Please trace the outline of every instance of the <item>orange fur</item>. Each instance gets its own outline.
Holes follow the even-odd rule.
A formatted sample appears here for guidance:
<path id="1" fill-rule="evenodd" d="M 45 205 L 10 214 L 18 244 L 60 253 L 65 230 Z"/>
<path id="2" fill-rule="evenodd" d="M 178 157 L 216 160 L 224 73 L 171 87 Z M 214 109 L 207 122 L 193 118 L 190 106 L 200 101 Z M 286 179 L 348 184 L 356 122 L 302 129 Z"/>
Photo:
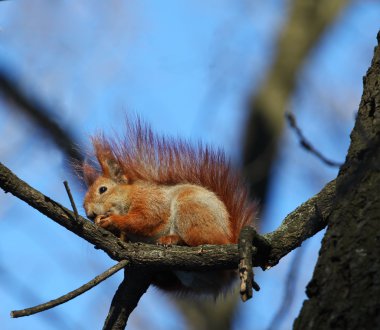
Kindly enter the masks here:
<path id="1" fill-rule="evenodd" d="M 193 147 L 184 141 L 167 139 L 155 135 L 149 127 L 138 121 L 127 121 L 127 133 L 123 138 L 109 139 L 100 134 L 92 139 L 100 171 L 87 163 L 83 168 L 84 179 L 89 186 L 84 202 L 86 214 L 99 225 L 130 240 L 169 245 L 178 244 L 193 246 L 204 244 L 221 244 L 236 243 L 242 226 L 251 224 L 255 215 L 255 205 L 248 200 L 248 193 L 238 175 L 232 170 L 222 151 L 213 152 L 209 147 Z M 164 289 L 197 292 L 218 292 L 231 276 L 229 271 L 218 271 L 219 276 L 214 277 L 215 272 L 198 273 L 190 272 L 174 272 L 174 276 L 177 280 L 173 281 L 173 274 L 168 277 L 172 283 L 166 283 L 164 274 L 158 275 L 156 284 Z M 215 283 L 211 283 L 210 278 L 215 278 Z"/>

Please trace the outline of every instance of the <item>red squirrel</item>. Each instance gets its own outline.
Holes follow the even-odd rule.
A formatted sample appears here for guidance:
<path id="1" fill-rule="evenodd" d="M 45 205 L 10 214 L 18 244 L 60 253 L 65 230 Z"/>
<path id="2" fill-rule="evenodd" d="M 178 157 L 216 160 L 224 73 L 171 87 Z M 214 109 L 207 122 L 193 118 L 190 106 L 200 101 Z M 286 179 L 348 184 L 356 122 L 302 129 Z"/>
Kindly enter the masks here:
<path id="1" fill-rule="evenodd" d="M 134 121 L 127 119 L 127 131 L 123 138 L 108 139 L 102 135 L 95 136 L 92 140 L 95 153 L 100 169 L 87 163 L 83 164 L 83 176 L 88 188 L 84 201 L 84 206 L 87 216 L 98 225 L 112 232 L 127 241 L 174 245 L 196 246 L 203 244 L 222 244 L 237 243 L 242 226 L 251 225 L 256 213 L 255 204 L 249 201 L 247 190 L 238 174 L 234 172 L 221 151 L 215 151 L 201 145 L 195 147 L 184 141 L 164 138 L 154 134 L 151 128 L 138 119 Z M 189 293 L 203 293 L 216 295 L 232 282 L 232 278 L 237 274 L 234 270 L 201 272 L 179 271 L 158 273 L 154 280 L 154 284 L 164 290 Z"/>

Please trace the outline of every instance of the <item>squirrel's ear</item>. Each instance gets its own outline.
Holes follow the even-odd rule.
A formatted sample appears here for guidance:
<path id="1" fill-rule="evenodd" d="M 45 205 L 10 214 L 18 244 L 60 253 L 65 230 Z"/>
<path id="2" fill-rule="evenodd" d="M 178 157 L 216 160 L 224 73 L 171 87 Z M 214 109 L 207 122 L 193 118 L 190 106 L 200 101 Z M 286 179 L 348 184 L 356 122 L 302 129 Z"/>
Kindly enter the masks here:
<path id="1" fill-rule="evenodd" d="M 120 182 L 127 183 L 129 180 L 123 175 L 123 171 L 120 164 L 115 156 L 109 143 L 95 138 L 93 141 L 96 153 L 96 156 L 101 167 L 102 172 L 103 176 L 111 179 L 115 181 Z"/>
<path id="2" fill-rule="evenodd" d="M 109 155 L 108 156 L 107 158 L 100 158 L 99 161 L 104 176 L 109 178 L 117 182 L 121 182 L 126 183 L 129 181 L 123 173 L 122 168 L 121 168 L 119 163 L 116 159 Z"/>
<path id="3" fill-rule="evenodd" d="M 99 175 L 99 174 L 94 167 L 93 167 L 87 163 L 83 163 L 82 167 L 83 179 L 87 186 L 91 186 L 92 185 Z"/>
<path id="4" fill-rule="evenodd" d="M 117 160 L 113 158 L 109 158 L 104 161 L 104 164 L 101 164 L 104 175 L 116 181 L 120 182 L 124 182 L 128 181 L 124 175 L 121 167 Z"/>

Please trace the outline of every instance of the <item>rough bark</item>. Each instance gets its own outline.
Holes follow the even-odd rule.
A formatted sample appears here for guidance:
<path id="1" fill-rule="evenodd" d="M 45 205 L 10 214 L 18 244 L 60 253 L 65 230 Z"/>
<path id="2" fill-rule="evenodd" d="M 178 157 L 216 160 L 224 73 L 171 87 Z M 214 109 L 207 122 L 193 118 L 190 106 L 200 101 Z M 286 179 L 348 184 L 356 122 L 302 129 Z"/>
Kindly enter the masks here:
<path id="1" fill-rule="evenodd" d="M 328 219 L 328 228 L 321 247 L 320 254 L 311 282 L 308 284 L 306 292 L 309 299 L 305 301 L 301 312 L 294 325 L 294 329 L 378 329 L 380 325 L 380 278 L 379 274 L 380 266 L 380 50 L 379 45 L 375 50 L 375 54 L 370 68 L 364 80 L 364 90 L 356 123 L 351 135 L 351 145 L 344 165 L 341 169 L 337 180 L 335 205 Z M 380 32 L 377 40 L 380 42 Z"/>
<path id="2" fill-rule="evenodd" d="M 116 291 L 111 304 L 110 309 L 104 324 L 103 330 L 121 330 L 126 327 L 129 316 L 137 305 L 141 297 L 147 290 L 150 285 L 150 274 L 142 271 L 130 269 L 125 269 L 124 274 L 124 278 Z"/>

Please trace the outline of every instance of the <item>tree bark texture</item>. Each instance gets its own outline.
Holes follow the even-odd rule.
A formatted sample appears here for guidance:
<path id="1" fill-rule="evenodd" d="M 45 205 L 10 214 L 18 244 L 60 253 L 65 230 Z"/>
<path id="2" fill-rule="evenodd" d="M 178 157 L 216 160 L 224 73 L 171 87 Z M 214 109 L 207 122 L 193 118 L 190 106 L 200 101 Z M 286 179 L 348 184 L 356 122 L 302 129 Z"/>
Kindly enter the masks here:
<path id="1" fill-rule="evenodd" d="M 328 229 L 323 240 L 319 258 L 311 281 L 308 285 L 306 292 L 309 299 L 305 301 L 300 314 L 294 324 L 294 329 L 380 329 L 380 323 L 380 141 L 380 47 L 376 47 L 371 66 L 364 80 L 364 90 L 355 126 L 351 134 L 351 145 L 345 163 L 342 167 L 336 182 L 336 194 L 335 205 L 328 219 Z M 380 42 L 380 32 L 377 40 Z"/>
<path id="2" fill-rule="evenodd" d="M 102 330 L 122 330 L 126 327 L 128 319 L 130 315 L 137 305 L 142 296 L 147 290 L 150 285 L 151 281 L 150 282 L 151 277 L 149 273 L 142 271 L 130 269 L 125 269 L 124 274 L 124 278 L 117 290 L 113 298 L 109 312 Z"/>

